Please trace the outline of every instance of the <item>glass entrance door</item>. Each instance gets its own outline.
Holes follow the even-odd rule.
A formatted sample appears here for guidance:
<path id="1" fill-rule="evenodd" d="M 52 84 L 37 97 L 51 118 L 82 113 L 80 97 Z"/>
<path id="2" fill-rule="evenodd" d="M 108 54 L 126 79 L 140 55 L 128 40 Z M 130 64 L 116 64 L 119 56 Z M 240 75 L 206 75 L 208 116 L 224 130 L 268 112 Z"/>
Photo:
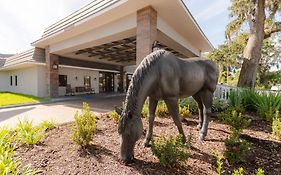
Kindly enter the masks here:
<path id="1" fill-rule="evenodd" d="M 99 75 L 99 90 L 101 93 L 104 92 L 114 92 L 114 73 L 108 72 L 100 72 Z"/>

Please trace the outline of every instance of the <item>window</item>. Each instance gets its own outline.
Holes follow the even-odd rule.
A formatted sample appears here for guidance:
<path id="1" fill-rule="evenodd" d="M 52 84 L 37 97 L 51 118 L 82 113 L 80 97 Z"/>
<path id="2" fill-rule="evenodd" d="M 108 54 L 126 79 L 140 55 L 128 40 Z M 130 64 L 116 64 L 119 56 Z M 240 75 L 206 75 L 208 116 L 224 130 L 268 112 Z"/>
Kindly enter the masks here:
<path id="1" fill-rule="evenodd" d="M 17 86 L 18 85 L 17 76 L 15 76 L 15 86 Z"/>
<path id="2" fill-rule="evenodd" d="M 91 87 L 91 77 L 89 76 L 85 76 L 84 79 L 84 86 L 87 87 Z"/>
<path id="3" fill-rule="evenodd" d="M 13 78 L 14 77 L 10 76 L 10 84 L 12 87 L 13 83 Z"/>
<path id="4" fill-rule="evenodd" d="M 67 75 L 59 75 L 59 86 L 62 87 L 66 87 L 67 85 Z"/>

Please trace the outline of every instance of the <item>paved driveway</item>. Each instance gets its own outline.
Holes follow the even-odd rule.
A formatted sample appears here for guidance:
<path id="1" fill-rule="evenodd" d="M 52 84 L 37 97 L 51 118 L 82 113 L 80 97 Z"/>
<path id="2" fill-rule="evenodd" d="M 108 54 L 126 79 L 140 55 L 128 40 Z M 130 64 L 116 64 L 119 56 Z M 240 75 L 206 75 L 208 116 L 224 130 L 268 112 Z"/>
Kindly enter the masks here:
<path id="1" fill-rule="evenodd" d="M 98 114 L 108 112 L 113 110 L 115 105 L 120 106 L 125 97 L 126 96 L 118 94 L 120 95 L 111 95 L 93 96 L 89 96 L 79 97 L 75 99 L 69 101 L 61 102 L 57 102 L 48 104 L 30 105 L 31 106 L 17 107 L 4 109 L 0 109 L 0 126 L 6 125 L 9 127 L 14 127 L 18 123 L 18 119 L 22 119 L 26 118 L 32 120 L 36 124 L 44 120 L 49 120 L 54 119 L 58 123 L 63 123 L 75 120 L 73 119 L 76 112 L 81 110 L 83 101 L 87 102 L 90 106 L 92 111 Z"/>

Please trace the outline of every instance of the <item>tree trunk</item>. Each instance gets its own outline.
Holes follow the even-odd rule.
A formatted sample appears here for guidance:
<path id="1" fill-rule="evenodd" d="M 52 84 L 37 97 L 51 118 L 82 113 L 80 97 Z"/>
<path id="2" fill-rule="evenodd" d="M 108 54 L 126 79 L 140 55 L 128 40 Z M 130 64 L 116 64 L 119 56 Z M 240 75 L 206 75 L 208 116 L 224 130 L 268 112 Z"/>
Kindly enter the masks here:
<path id="1" fill-rule="evenodd" d="M 258 67 L 260 59 L 261 59 L 261 52 L 264 36 L 264 30 L 265 12 L 265 8 L 264 6 L 265 0 L 254 0 L 255 6 L 253 10 L 252 15 L 253 15 L 249 22 L 250 28 L 250 33 L 248 41 L 243 54 L 243 62 L 238 82 L 238 87 L 245 87 L 254 88 L 256 80 Z"/>

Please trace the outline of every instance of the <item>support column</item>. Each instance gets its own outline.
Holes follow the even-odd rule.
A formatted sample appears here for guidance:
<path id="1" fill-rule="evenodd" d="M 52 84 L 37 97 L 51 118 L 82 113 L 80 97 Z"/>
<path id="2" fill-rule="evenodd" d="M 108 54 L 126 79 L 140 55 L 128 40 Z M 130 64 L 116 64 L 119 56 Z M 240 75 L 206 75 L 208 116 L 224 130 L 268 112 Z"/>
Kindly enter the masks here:
<path id="1" fill-rule="evenodd" d="M 150 6 L 144 8 L 137 11 L 137 32 L 136 41 L 137 39 L 136 48 L 136 62 L 137 66 L 140 64 L 144 57 L 151 53 L 152 51 L 152 46 L 153 42 L 157 39 L 157 12 Z"/>
<path id="2" fill-rule="evenodd" d="M 52 54 L 49 52 L 49 48 L 48 46 L 45 50 L 46 63 L 47 67 L 47 83 L 48 95 L 50 98 L 54 98 L 59 96 L 58 92 L 59 88 L 59 60 L 59 56 Z"/>
<path id="3" fill-rule="evenodd" d="M 124 68 L 122 65 L 120 68 L 120 83 L 119 81 L 120 92 L 124 92 Z"/>

